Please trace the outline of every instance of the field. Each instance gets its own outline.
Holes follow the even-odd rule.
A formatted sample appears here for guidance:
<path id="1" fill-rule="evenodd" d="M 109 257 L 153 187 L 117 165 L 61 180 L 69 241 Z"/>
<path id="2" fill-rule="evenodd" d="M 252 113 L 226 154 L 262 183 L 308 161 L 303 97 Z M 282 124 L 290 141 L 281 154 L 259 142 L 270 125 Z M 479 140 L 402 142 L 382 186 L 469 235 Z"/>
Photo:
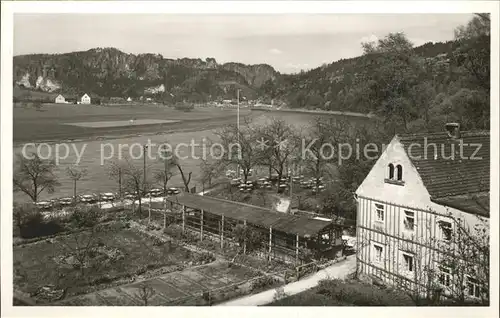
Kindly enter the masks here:
<path id="1" fill-rule="evenodd" d="M 177 130 L 194 129 L 217 126 L 236 119 L 236 110 L 212 108 L 197 108 L 189 112 L 180 111 L 161 105 L 120 105 L 108 106 L 86 105 L 71 105 L 45 104 L 40 111 L 27 107 L 13 107 L 13 138 L 15 144 L 31 142 L 54 141 L 124 135 Z M 160 120 L 177 121 L 157 124 L 126 126 L 115 126 L 98 128 L 73 126 L 64 123 L 115 121 L 128 121 L 134 118 L 138 120 Z"/>
<path id="2" fill-rule="evenodd" d="M 77 294 L 84 293 L 102 284 L 121 279 L 126 279 L 144 272 L 166 266 L 176 266 L 193 258 L 192 252 L 173 244 L 154 245 L 154 240 L 134 229 L 126 228 L 116 224 L 107 226 L 97 233 L 94 238 L 98 243 L 99 251 L 93 262 L 88 265 L 93 267 L 85 268 L 82 276 L 80 270 L 73 267 L 75 260 L 74 255 L 76 246 L 85 247 L 91 235 L 86 231 L 75 234 L 65 235 L 32 243 L 14 246 L 13 255 L 14 269 L 14 285 L 20 290 L 27 293 L 31 293 L 46 285 L 54 285 L 60 289 L 68 288 L 68 294 Z"/>
<path id="3" fill-rule="evenodd" d="M 159 145 L 167 141 L 174 147 L 179 144 L 194 142 L 201 145 L 204 137 L 216 140 L 213 130 L 223 125 L 236 122 L 236 113 L 234 109 L 199 108 L 187 113 L 178 111 L 168 107 L 149 105 L 122 106 L 48 105 L 42 113 L 32 109 L 14 108 L 14 139 L 15 145 L 14 154 L 21 154 L 23 143 L 43 139 L 64 140 L 73 138 L 80 140 L 68 141 L 69 152 L 67 157 L 61 159 L 55 172 L 61 184 L 52 195 L 43 191 L 40 200 L 71 196 L 73 192 L 73 185 L 66 173 L 66 168 L 77 162 L 77 152 L 81 154 L 80 166 L 88 171 L 86 177 L 79 181 L 77 187 L 79 193 L 88 193 L 118 191 L 117 182 L 109 178 L 108 173 L 111 161 L 119 159 L 119 146 L 124 145 L 122 152 L 124 158 L 127 153 L 138 157 L 133 162 L 142 167 L 143 159 L 139 156 L 142 145 L 148 142 Z M 305 127 L 315 116 L 310 114 L 270 112 L 251 112 L 241 110 L 241 116 L 251 116 L 256 124 L 262 124 L 272 116 L 281 118 L 298 127 Z M 130 120 L 132 118 L 141 119 L 176 120 L 180 122 L 167 124 L 95 128 L 71 126 L 64 123 Z M 196 186 L 199 191 L 202 187 L 199 157 L 203 149 L 196 145 L 193 150 L 195 156 L 192 156 L 191 148 L 179 148 L 179 153 L 187 158 L 182 160 L 182 166 L 187 173 L 192 172 L 191 187 Z M 153 179 L 154 172 L 163 168 L 162 162 L 148 159 L 146 163 L 149 182 Z M 183 186 L 180 174 L 174 169 L 177 174 L 168 182 L 172 186 Z M 14 194 L 14 201 L 25 201 L 29 199 L 25 194 L 18 192 Z M 152 158 L 157 157 L 158 147 L 151 149 Z M 41 154 L 47 155 L 48 149 L 42 148 Z M 50 150 L 54 155 L 55 147 L 52 143 Z M 361 122 L 359 118 L 353 118 L 353 121 Z M 63 158 L 66 152 L 61 152 Z"/>
<path id="4" fill-rule="evenodd" d="M 183 271 L 170 273 L 136 283 L 121 286 L 67 299 L 55 304 L 65 306 L 80 306 L 84 305 L 103 306 L 137 306 L 143 305 L 143 301 L 138 297 L 138 292 L 141 285 L 146 285 L 152 287 L 155 291 L 154 296 L 148 301 L 148 305 L 177 305 L 202 304 L 201 294 L 205 291 L 220 288 L 228 285 L 245 281 L 257 275 L 257 272 L 241 267 L 235 266 L 228 268 L 227 263 L 217 261 L 213 263 L 192 268 Z"/>

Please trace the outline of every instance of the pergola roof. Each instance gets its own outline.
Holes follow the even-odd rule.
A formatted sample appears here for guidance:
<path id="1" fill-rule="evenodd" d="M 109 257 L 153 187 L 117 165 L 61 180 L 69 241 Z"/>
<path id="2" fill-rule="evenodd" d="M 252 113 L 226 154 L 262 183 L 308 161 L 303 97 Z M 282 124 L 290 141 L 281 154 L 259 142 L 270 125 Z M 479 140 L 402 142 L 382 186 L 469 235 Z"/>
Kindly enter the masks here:
<path id="1" fill-rule="evenodd" d="M 312 236 L 316 235 L 332 223 L 327 221 L 315 219 L 307 216 L 301 216 L 275 212 L 269 209 L 237 202 L 229 201 L 207 196 L 185 193 L 174 197 L 167 197 L 167 200 L 174 203 L 181 204 L 187 207 L 205 211 L 214 214 L 241 221 L 246 221 L 251 224 L 276 230 L 291 234 L 297 234 L 302 237 Z"/>

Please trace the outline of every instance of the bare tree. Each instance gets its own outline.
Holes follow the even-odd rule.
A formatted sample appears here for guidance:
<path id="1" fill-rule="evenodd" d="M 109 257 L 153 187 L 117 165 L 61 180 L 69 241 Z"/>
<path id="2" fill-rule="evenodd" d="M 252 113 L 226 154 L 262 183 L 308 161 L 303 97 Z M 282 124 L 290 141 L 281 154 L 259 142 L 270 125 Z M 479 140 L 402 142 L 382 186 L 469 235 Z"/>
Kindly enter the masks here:
<path id="1" fill-rule="evenodd" d="M 17 157 L 18 164 L 13 173 L 13 181 L 14 191 L 21 191 L 28 195 L 32 200 L 33 202 L 37 202 L 40 194 L 45 190 L 49 193 L 53 193 L 55 191 L 55 187 L 61 185 L 54 174 L 55 164 L 53 160 L 44 160 L 39 157 L 38 154 L 31 154 L 31 158 L 27 158 L 20 153 Z"/>
<path id="2" fill-rule="evenodd" d="M 123 162 L 118 162 L 114 161 L 116 162 L 112 162 L 108 172 L 109 177 L 117 181 L 118 185 L 118 189 L 119 197 L 122 198 L 122 194 L 123 182 L 124 171 L 126 167 Z"/>
<path id="3" fill-rule="evenodd" d="M 251 170 L 259 163 L 259 153 L 257 137 L 258 137 L 258 132 L 252 125 L 251 121 L 247 118 L 245 118 L 244 122 L 238 129 L 238 125 L 228 125 L 217 131 L 216 132 L 224 149 L 228 151 L 228 155 L 222 156 L 218 163 L 221 168 L 230 165 L 236 165 L 243 173 L 243 181 L 246 182 Z"/>
<path id="4" fill-rule="evenodd" d="M 73 233 L 63 239 L 58 240 L 62 246 L 68 253 L 69 255 L 73 257 L 76 263 L 76 267 L 80 270 L 81 277 L 84 277 L 86 273 L 85 269 L 99 264 L 91 264 L 92 258 L 96 256 L 98 245 L 98 231 L 95 225 L 89 229 L 89 231 Z"/>
<path id="5" fill-rule="evenodd" d="M 142 199 L 145 193 L 145 189 L 147 189 L 148 185 L 144 183 L 144 172 L 142 168 L 137 167 L 127 158 L 123 167 L 124 187 L 125 190 L 134 194 L 134 207 L 135 205 L 135 199 L 137 199 L 139 205 L 138 212 L 140 216 L 142 212 Z"/>
<path id="6" fill-rule="evenodd" d="M 446 222 L 440 221 L 438 227 L 440 234 L 435 233 L 433 220 L 429 219 L 421 224 L 421 232 L 425 234 L 421 237 L 414 238 L 416 244 L 402 244 L 396 248 L 411 249 L 414 261 L 412 275 L 408 276 L 407 280 L 396 278 L 395 285 L 406 291 L 417 304 L 444 305 L 447 299 L 457 305 L 463 305 L 473 302 L 479 302 L 483 305 L 489 305 L 489 279 L 490 275 L 489 250 L 489 226 L 484 218 L 478 216 L 475 224 L 468 223 L 461 219 L 455 217 L 450 213 Z M 404 264 L 397 264 L 396 258 L 391 258 L 392 268 L 400 267 Z"/>
<path id="7" fill-rule="evenodd" d="M 440 244 L 441 252 L 440 266 L 449 271 L 449 283 L 446 290 L 451 298 L 460 304 L 464 304 L 471 299 L 477 299 L 484 305 L 489 305 L 489 285 L 490 269 L 489 228 L 488 221 L 480 217 L 477 217 L 477 222 L 472 227 L 463 220 L 453 218 L 454 227 L 450 231 L 450 244 Z"/>
<path id="8" fill-rule="evenodd" d="M 148 306 L 148 303 L 151 298 L 155 295 L 155 290 L 150 286 L 145 284 L 141 284 L 137 293 L 137 296 L 143 301 L 144 305 L 144 306 Z"/>
<path id="9" fill-rule="evenodd" d="M 210 187 L 212 186 L 212 182 L 214 178 L 219 177 L 222 172 L 223 167 L 224 169 L 224 165 L 222 165 L 218 162 L 212 162 L 214 161 L 208 158 L 201 158 L 201 162 L 200 165 L 202 176 L 201 175 L 201 180 L 203 184 L 203 189 L 205 184 L 207 184 L 209 188 Z"/>
<path id="10" fill-rule="evenodd" d="M 168 182 L 175 174 L 174 169 L 172 169 L 176 167 L 176 161 L 173 157 L 173 153 L 166 148 L 166 144 L 164 144 L 164 148 L 160 149 L 159 161 L 163 163 L 163 167 L 161 171 L 155 172 L 154 179 L 161 184 L 165 194 L 167 191 Z"/>
<path id="11" fill-rule="evenodd" d="M 259 128 L 256 136 L 258 136 L 260 149 L 258 157 L 261 164 L 269 167 L 271 172 L 273 169 L 277 174 L 279 180 L 283 177 L 286 165 L 289 163 L 300 144 L 300 135 L 297 131 L 297 128 L 293 127 L 285 122 L 284 120 L 273 118 L 271 122 Z"/>
<path id="12" fill-rule="evenodd" d="M 69 166 L 71 167 L 67 167 L 66 172 L 69 177 L 73 182 L 73 194 L 74 200 L 76 203 L 77 195 L 77 182 L 83 178 L 87 175 L 87 171 L 85 168 L 81 169 L 76 166 Z"/>
<path id="13" fill-rule="evenodd" d="M 167 171 L 171 172 L 169 167 L 177 167 L 178 171 L 180 172 L 181 176 L 186 192 L 189 192 L 189 185 L 192 175 L 192 171 L 186 174 L 184 170 L 176 153 L 169 149 L 170 143 L 166 142 L 161 145 L 159 150 L 160 158 L 165 164 L 165 167 L 163 171 Z M 168 174 L 163 173 L 163 180 L 169 179 Z"/>

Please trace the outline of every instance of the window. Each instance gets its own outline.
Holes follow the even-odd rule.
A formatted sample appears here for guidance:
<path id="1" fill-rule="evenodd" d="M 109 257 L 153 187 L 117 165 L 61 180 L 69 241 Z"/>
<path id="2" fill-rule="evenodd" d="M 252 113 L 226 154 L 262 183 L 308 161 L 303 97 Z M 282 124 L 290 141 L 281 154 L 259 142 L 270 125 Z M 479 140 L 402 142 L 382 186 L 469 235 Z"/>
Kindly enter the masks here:
<path id="1" fill-rule="evenodd" d="M 466 287 L 467 285 L 467 293 L 469 296 L 479 298 L 481 293 L 480 291 L 480 287 L 477 281 L 477 280 L 470 276 L 467 276 Z"/>
<path id="2" fill-rule="evenodd" d="M 413 231 L 415 226 L 415 212 L 405 210 L 404 213 L 404 229 L 409 231 Z"/>
<path id="3" fill-rule="evenodd" d="M 373 244 L 374 250 L 374 261 L 379 263 L 383 262 L 383 254 L 384 250 L 382 245 L 377 244 Z"/>
<path id="4" fill-rule="evenodd" d="M 376 210 L 376 221 L 379 222 L 384 222 L 384 209 L 385 209 L 384 205 L 380 204 L 375 204 Z"/>
<path id="5" fill-rule="evenodd" d="M 450 286 L 451 284 L 451 269 L 448 267 L 441 265 L 439 265 L 438 268 L 438 275 L 439 283 L 442 285 L 446 286 Z"/>
<path id="6" fill-rule="evenodd" d="M 397 165 L 396 167 L 397 175 L 397 179 L 398 181 L 402 181 L 403 171 L 403 169 L 401 165 Z"/>
<path id="7" fill-rule="evenodd" d="M 452 226 L 451 222 L 443 221 L 439 221 L 439 226 L 441 233 L 441 239 L 445 241 L 451 241 L 452 237 Z"/>
<path id="8" fill-rule="evenodd" d="M 394 166 L 392 163 L 388 165 L 389 171 L 389 176 L 388 178 L 392 180 L 393 178 L 394 180 Z"/>
<path id="9" fill-rule="evenodd" d="M 413 271 L 414 263 L 414 259 L 413 255 L 407 254 L 408 253 L 403 253 L 403 265 L 405 270 L 409 272 L 411 272 Z"/>

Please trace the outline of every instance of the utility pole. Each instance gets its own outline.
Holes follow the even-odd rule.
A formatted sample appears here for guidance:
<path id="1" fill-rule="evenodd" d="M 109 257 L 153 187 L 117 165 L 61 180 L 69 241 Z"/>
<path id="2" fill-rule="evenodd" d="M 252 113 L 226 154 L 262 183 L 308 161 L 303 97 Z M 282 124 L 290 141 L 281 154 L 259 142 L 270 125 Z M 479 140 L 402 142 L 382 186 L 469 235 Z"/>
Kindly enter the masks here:
<path id="1" fill-rule="evenodd" d="M 292 202 L 293 200 L 292 196 L 293 192 L 293 180 L 294 168 L 294 164 L 292 164 L 292 168 L 290 169 L 289 167 L 289 171 L 290 171 L 288 178 L 289 176 L 290 189 L 289 193 L 290 197 L 290 207 L 292 206 Z"/>
<path id="2" fill-rule="evenodd" d="M 240 99 L 239 95 L 240 89 L 237 89 L 237 135 L 238 145 L 241 151 L 240 138 Z M 237 176 L 239 179 L 240 175 L 240 167 L 239 162 L 238 160 L 237 171 Z"/>
<path id="3" fill-rule="evenodd" d="M 147 182 L 146 173 L 146 150 L 148 147 L 148 145 L 143 145 L 143 193 L 144 191 L 143 195 L 146 191 L 146 180 Z"/>

